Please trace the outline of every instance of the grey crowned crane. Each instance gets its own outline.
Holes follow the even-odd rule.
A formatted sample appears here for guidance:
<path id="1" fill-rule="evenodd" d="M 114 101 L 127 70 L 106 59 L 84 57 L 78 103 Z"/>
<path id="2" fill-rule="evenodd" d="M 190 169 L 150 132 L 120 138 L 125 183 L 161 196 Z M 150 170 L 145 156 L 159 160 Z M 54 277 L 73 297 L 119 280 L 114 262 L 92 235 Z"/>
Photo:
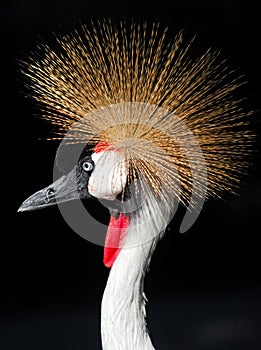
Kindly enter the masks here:
<path id="1" fill-rule="evenodd" d="M 235 71 L 229 68 L 218 52 L 210 49 L 192 59 L 189 54 L 194 41 L 186 42 L 181 31 L 173 40 L 159 24 L 120 23 L 118 28 L 108 20 L 88 26 L 84 25 L 69 35 L 56 37 L 57 49 L 43 44 L 22 66 L 30 88 L 30 94 L 42 107 L 42 116 L 58 127 L 56 139 L 64 138 L 69 143 L 81 143 L 84 149 L 72 170 L 49 186 L 33 195 L 22 204 L 19 210 L 24 211 L 47 207 L 56 203 L 82 198 L 94 198 L 107 201 L 111 216 L 104 246 L 104 264 L 111 269 L 102 302 L 101 325 L 102 345 L 104 350 L 150 350 L 154 348 L 146 327 L 145 314 L 145 298 L 143 287 L 145 274 L 155 247 L 173 216 L 179 202 L 190 208 L 191 213 L 201 210 L 205 198 L 221 196 L 222 192 L 233 189 L 239 185 L 240 177 L 246 166 L 245 158 L 250 149 L 252 134 L 248 130 L 250 112 L 242 109 L 242 100 L 233 95 L 245 81 L 235 76 Z"/>

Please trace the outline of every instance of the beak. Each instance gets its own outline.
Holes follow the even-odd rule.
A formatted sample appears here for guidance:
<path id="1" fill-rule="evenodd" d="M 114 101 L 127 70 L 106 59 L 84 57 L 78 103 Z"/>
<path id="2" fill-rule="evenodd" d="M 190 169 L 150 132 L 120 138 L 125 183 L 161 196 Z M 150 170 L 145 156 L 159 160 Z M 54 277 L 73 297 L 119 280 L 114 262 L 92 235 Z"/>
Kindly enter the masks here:
<path id="1" fill-rule="evenodd" d="M 76 174 L 76 166 L 73 170 L 66 175 L 64 175 L 57 180 L 51 185 L 35 193 L 23 202 L 17 212 L 29 211 L 44 208 L 55 204 L 77 199 L 86 198 L 91 197 L 88 191 L 87 182 L 85 186 L 80 186 L 80 178 Z"/>

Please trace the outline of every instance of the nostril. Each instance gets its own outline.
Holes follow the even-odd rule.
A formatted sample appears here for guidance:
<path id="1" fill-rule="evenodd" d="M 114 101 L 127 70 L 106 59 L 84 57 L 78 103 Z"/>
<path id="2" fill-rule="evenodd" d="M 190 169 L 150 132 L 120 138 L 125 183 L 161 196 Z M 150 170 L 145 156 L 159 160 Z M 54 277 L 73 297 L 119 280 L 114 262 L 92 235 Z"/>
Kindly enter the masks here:
<path id="1" fill-rule="evenodd" d="M 46 196 L 48 196 L 49 197 L 54 195 L 55 194 L 55 190 L 52 188 L 48 188 L 46 192 Z"/>
<path id="2" fill-rule="evenodd" d="M 52 199 L 54 198 L 55 194 L 55 190 L 52 188 L 48 188 L 46 191 L 46 195 L 45 202 L 47 203 Z"/>

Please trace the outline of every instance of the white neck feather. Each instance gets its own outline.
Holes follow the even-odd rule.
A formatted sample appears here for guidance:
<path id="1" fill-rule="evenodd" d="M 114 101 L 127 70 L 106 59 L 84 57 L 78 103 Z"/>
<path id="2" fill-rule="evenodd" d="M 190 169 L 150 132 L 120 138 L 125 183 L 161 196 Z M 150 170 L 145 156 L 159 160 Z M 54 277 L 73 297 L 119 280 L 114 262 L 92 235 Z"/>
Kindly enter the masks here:
<path id="1" fill-rule="evenodd" d="M 114 264 L 111 270 L 104 293 L 102 302 L 101 319 L 101 325 L 102 345 L 104 350 L 153 350 L 154 348 L 147 331 L 145 317 L 146 317 L 145 304 L 146 299 L 143 291 L 144 277 L 154 250 L 158 241 L 164 232 L 171 213 L 171 209 L 167 204 L 159 203 L 154 197 L 145 201 L 140 208 L 131 214 L 131 221 L 123 247 Z"/>

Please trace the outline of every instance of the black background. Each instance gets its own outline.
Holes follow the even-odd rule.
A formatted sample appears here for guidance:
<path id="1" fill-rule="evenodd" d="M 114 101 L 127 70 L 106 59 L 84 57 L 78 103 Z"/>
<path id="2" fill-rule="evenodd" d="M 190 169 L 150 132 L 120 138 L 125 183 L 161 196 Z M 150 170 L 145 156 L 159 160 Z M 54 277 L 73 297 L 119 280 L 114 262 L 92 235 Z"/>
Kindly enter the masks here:
<path id="1" fill-rule="evenodd" d="M 37 190 L 52 182 L 52 169 L 57 143 L 44 141 L 50 134 L 50 126 L 34 116 L 36 110 L 32 101 L 25 99 L 22 93 L 23 84 L 17 60 L 25 57 L 35 48 L 37 40 L 49 41 L 51 31 L 58 32 L 60 27 L 70 30 L 81 20 L 85 22 L 94 17 L 101 18 L 109 16 L 113 18 L 128 17 L 154 19 L 178 29 L 184 26 L 197 33 L 199 38 L 206 47 L 213 44 L 223 50 L 248 78 L 249 82 L 246 91 L 249 107 L 260 110 L 260 17 L 258 5 L 251 1 L 160 1 L 153 4 L 149 1 L 115 3 L 110 1 L 30 1 L 14 1 L 2 5 L 1 14 L 2 32 L 0 40 L 1 56 L 1 107 L 2 175 L 1 198 L 2 204 L 1 249 L 0 350 L 45 349 L 100 349 L 99 316 L 100 303 L 108 272 L 102 263 L 103 248 L 82 239 L 68 227 L 56 207 L 28 213 L 15 213 L 22 201 Z M 184 213 L 180 211 L 154 255 L 146 281 L 146 293 L 149 299 L 148 312 L 148 322 L 155 345 L 160 349 L 226 349 L 260 349 L 261 343 L 260 332 L 261 328 L 260 227 L 260 198 L 261 192 L 259 176 L 260 168 L 259 139 L 257 135 L 256 151 L 250 171 L 251 175 L 245 179 L 238 196 L 227 195 L 224 201 L 209 201 L 205 206 L 198 220 L 189 231 L 182 235 L 178 234 L 178 227 Z M 260 113 L 256 111 L 252 124 L 258 135 L 260 131 L 259 117 Z"/>

